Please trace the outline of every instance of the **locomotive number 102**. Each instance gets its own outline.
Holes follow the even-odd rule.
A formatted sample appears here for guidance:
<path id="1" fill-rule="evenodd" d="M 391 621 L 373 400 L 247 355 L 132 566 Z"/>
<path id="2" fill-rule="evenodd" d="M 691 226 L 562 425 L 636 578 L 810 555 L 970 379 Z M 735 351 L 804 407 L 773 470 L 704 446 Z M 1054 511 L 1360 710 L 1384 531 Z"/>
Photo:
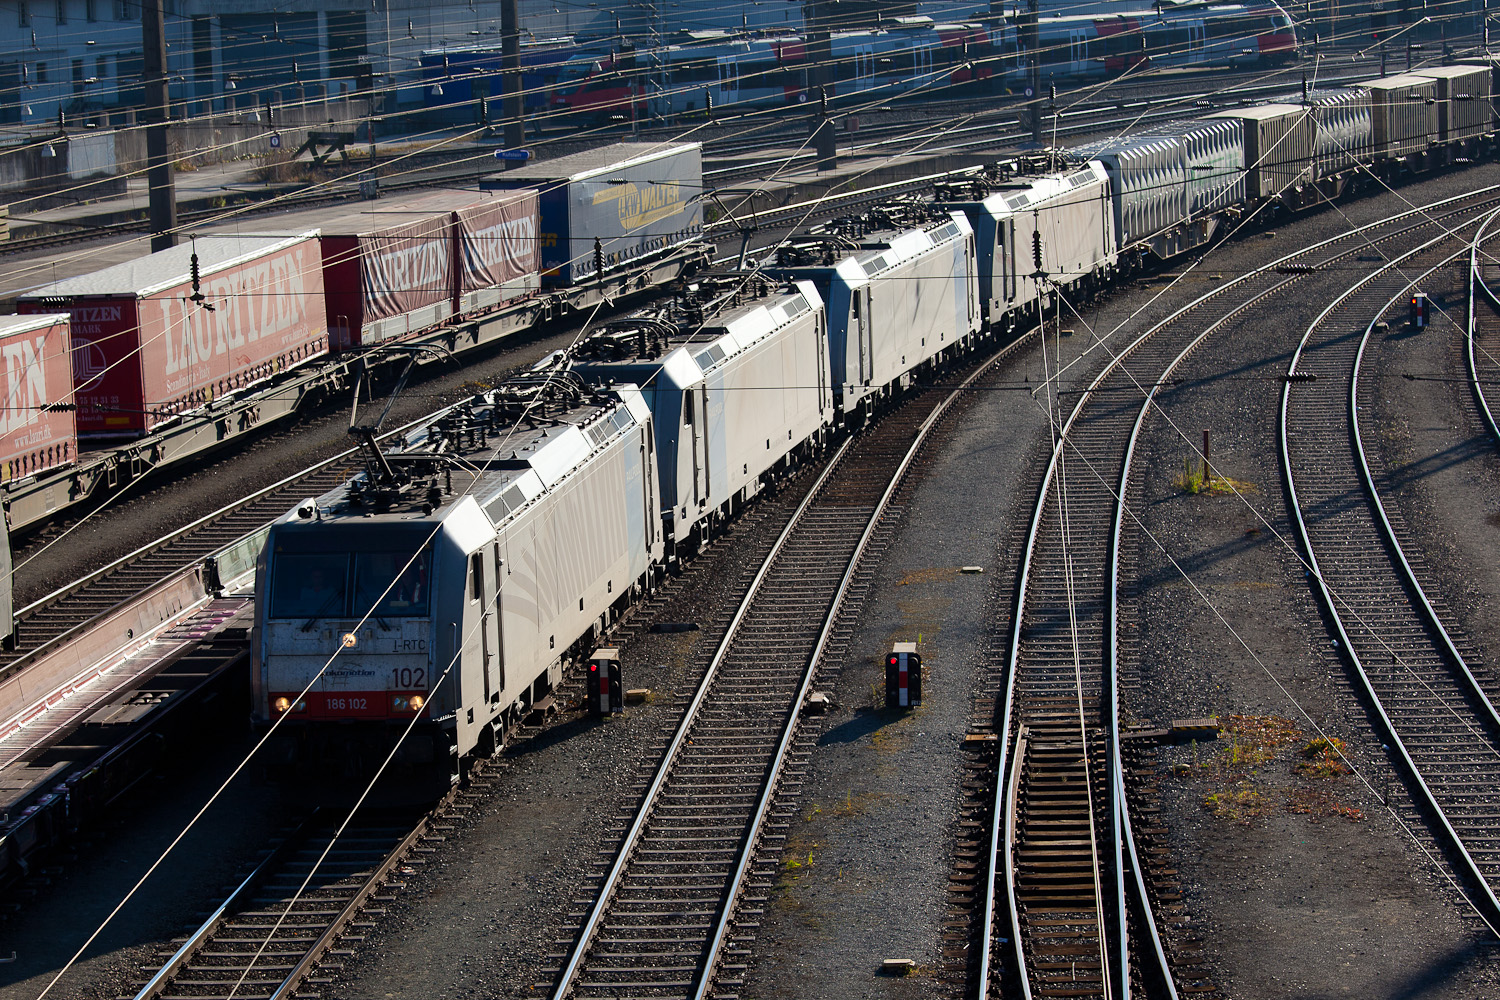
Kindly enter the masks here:
<path id="1" fill-rule="evenodd" d="M 392 673 L 392 686 L 403 689 L 425 688 L 425 668 L 393 668 Z"/>

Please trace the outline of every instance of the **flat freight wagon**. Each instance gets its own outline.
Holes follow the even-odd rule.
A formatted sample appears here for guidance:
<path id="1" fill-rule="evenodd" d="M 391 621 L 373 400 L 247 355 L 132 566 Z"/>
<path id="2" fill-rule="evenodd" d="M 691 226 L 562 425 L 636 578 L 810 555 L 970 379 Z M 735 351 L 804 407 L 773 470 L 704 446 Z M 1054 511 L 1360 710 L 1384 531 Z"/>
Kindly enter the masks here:
<path id="1" fill-rule="evenodd" d="M 311 233 L 287 237 L 200 236 L 193 242 L 31 291 L 17 300 L 18 312 L 29 314 L 66 312 L 70 315 L 72 366 L 79 436 L 136 437 L 163 425 L 178 414 L 327 352 L 328 340 L 322 265 L 317 241 Z M 190 268 L 196 252 L 200 284 L 195 292 Z"/>
<path id="2" fill-rule="evenodd" d="M 702 232 L 702 164 L 700 144 L 622 143 L 532 164 L 484 179 L 480 187 L 488 191 L 535 187 L 539 195 L 541 255 L 544 281 L 552 286 L 578 284 L 596 275 L 595 239 L 605 271 L 699 237 Z"/>
<path id="3" fill-rule="evenodd" d="M 0 316 L 0 364 L 3 368 L 4 407 L 0 412 L 0 480 L 7 483 L 75 462 L 77 455 L 77 434 L 75 416 L 71 406 L 74 398 L 70 352 L 69 317 L 65 314 Z"/>

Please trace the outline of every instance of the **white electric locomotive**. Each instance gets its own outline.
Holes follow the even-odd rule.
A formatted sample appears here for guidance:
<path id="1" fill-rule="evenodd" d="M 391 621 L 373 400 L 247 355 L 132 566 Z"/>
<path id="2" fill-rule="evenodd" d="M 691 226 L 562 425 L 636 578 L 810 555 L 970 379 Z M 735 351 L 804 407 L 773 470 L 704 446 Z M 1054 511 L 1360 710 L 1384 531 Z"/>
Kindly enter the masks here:
<path id="1" fill-rule="evenodd" d="M 399 742 L 394 768 L 450 777 L 468 755 L 490 751 L 559 681 L 565 656 L 591 645 L 620 609 L 649 584 L 663 550 L 650 411 L 634 386 L 598 391 L 563 371 L 508 382 L 452 410 L 387 454 L 366 433 L 367 469 L 363 475 L 317 500 L 308 499 L 272 527 L 258 567 L 253 645 L 255 717 L 262 726 L 280 722 L 266 750 L 269 764 L 320 765 L 324 777 L 345 779 L 371 776 Z"/>
<path id="2" fill-rule="evenodd" d="M 591 652 L 599 635 L 631 599 L 783 471 L 824 446 L 832 433 L 856 427 L 920 373 L 946 363 L 985 337 L 1013 337 L 1061 296 L 1078 305 L 1114 278 L 1217 239 L 1246 217 L 1300 208 L 1336 196 L 1370 174 L 1392 179 L 1494 152 L 1490 67 L 1454 66 L 1261 106 L 1232 108 L 1157 129 L 1009 162 L 991 173 L 944 184 L 931 202 L 904 201 L 791 236 L 759 271 L 694 278 L 670 303 L 612 323 L 529 374 L 448 413 L 386 456 L 365 432 L 365 475 L 273 525 L 257 579 L 255 713 L 262 726 L 280 723 L 267 750 L 281 764 L 320 762 L 339 774 L 368 774 L 397 746 L 397 764 L 453 777 L 469 755 L 489 751 L 556 686 L 569 659 Z"/>
<path id="3" fill-rule="evenodd" d="M 821 447 L 836 416 L 829 374 L 825 310 L 820 295 L 810 282 L 778 283 L 764 277 L 733 274 L 701 277 L 667 306 L 607 325 L 571 349 L 568 360 L 579 377 L 596 384 L 637 383 L 653 413 L 669 563 L 699 543 L 773 477 L 807 453 Z"/>
<path id="4" fill-rule="evenodd" d="M 908 202 L 885 207 L 819 227 L 782 245 L 767 272 L 785 278 L 812 281 L 827 304 L 829 361 L 836 407 L 845 415 L 864 415 L 908 381 L 911 374 L 950 358 L 982 330 L 978 255 L 972 226 L 963 214 L 935 209 L 931 204 Z"/>
<path id="5" fill-rule="evenodd" d="M 996 182 L 993 194 L 981 183 L 946 185 L 937 194 L 942 207 L 960 212 L 972 223 L 978 256 L 979 289 L 985 324 L 999 335 L 1007 336 L 1034 317 L 1038 300 L 1045 306 L 1051 304 L 1051 292 L 1040 282 L 1041 274 L 1065 294 L 1086 300 L 1111 279 L 1117 263 L 1107 175 L 1098 163 L 1086 163 L 1077 169 L 1031 177 L 1007 178 Z"/>

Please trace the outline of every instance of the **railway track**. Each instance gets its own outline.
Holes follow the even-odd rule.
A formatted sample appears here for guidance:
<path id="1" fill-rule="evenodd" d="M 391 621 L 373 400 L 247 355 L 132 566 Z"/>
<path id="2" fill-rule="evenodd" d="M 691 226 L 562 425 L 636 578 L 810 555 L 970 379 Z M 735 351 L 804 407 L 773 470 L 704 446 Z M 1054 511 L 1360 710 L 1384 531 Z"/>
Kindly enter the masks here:
<path id="1" fill-rule="evenodd" d="M 1308 273 L 1367 247 L 1440 227 L 1428 215 L 1471 217 L 1498 199 L 1493 188 L 1383 220 L 1271 262 L 1190 303 L 1148 330 L 1113 357 L 1060 426 L 1026 538 L 996 730 L 999 755 L 994 770 L 979 989 L 981 998 L 1019 992 L 1022 996 L 1124 997 L 1138 984 L 1154 995 L 1175 996 L 1177 986 L 1152 909 L 1153 888 L 1143 870 L 1125 796 L 1119 726 L 1117 620 L 1121 544 L 1135 443 L 1157 389 L 1203 340 Z M 1203 308 L 1233 289 L 1237 299 L 1216 318 L 1206 323 Z M 1212 987 L 1199 977 L 1182 985 L 1195 992 Z"/>
<path id="2" fill-rule="evenodd" d="M 410 815 L 379 813 L 361 817 L 340 830 L 339 818 L 316 814 L 280 841 L 209 917 L 174 949 L 159 956 L 164 963 L 133 993 L 133 999 L 174 998 L 181 1000 L 263 1000 L 294 995 L 302 985 L 320 985 L 312 970 L 337 971 L 337 943 L 353 944 L 360 938 L 353 919 L 384 899 L 379 894 L 397 868 L 432 841 L 441 841 L 444 804 L 414 824 Z"/>
<path id="3" fill-rule="evenodd" d="M 447 811 L 472 807 L 455 800 L 486 795 L 488 765 L 479 765 L 470 781 L 416 823 L 382 814 L 356 820 L 337 837 L 329 818 L 316 816 L 271 849 L 265 859 L 195 931 L 167 953 L 134 995 L 137 1000 L 159 997 L 277 1000 L 324 983 L 326 974 L 338 970 L 345 945 L 362 939 L 360 916 L 379 916 L 382 886 L 389 885 L 397 868 L 428 849 L 423 843 L 442 839 Z M 817 652 L 829 641 L 830 630 L 815 627 L 820 606 L 831 620 L 853 578 L 856 558 L 830 559 L 818 547 L 838 538 L 847 557 L 863 551 L 876 522 L 928 432 L 962 388 L 942 396 L 932 388 L 888 415 L 866 434 L 847 443 L 825 468 L 787 524 L 751 591 L 767 599 L 771 588 L 799 605 L 777 621 L 757 618 L 747 599 L 730 632 L 741 640 L 738 662 L 718 671 L 712 701 L 699 716 L 722 730 L 717 742 L 699 730 L 690 738 L 702 748 L 744 764 L 746 752 L 733 744 L 751 742 L 757 706 L 772 696 L 760 677 L 732 676 L 735 669 L 766 660 L 765 651 L 779 651 L 785 638 L 778 629 L 801 626 L 800 617 L 811 612 Z M 769 775 L 791 753 L 796 714 L 789 708 L 804 701 L 813 671 L 791 669 L 803 679 L 791 698 L 783 689 L 782 738 L 773 748 Z M 675 880 L 672 906 L 685 908 L 704 869 L 675 855 L 652 855 L 644 848 L 645 864 L 658 870 L 670 867 L 691 873 L 689 881 Z M 775 868 L 748 849 L 741 853 L 739 867 L 723 876 L 729 899 Z M 748 769 L 719 761 L 699 762 L 699 774 L 710 783 Z M 768 779 L 761 787 L 750 840 L 767 818 L 776 783 Z M 706 843 L 707 833 L 683 829 L 684 811 L 668 807 L 676 834 Z M 698 789 L 711 802 L 727 803 L 732 793 Z M 963 386 L 1009 351 L 1009 347 L 978 366 Z M 671 768 L 679 779 L 692 766 L 678 759 Z M 718 946 L 730 924 L 727 908 L 719 925 Z M 706 681 L 696 702 L 709 701 Z M 667 948 L 655 952 L 677 962 Z M 775 730 L 775 719 L 760 728 Z M 683 793 L 674 783 L 670 795 Z"/>
<path id="4" fill-rule="evenodd" d="M 0 680 L 25 669 L 36 657 L 79 634 L 93 622 L 163 580 L 198 563 L 225 546 L 253 532 L 290 509 L 297 499 L 326 492 L 355 469 L 355 453 L 350 449 L 177 529 L 17 610 L 16 650 L 0 654 Z"/>
<path id="5" fill-rule="evenodd" d="M 931 389 L 885 417 L 834 456 L 773 547 L 720 641 L 612 858 L 598 875 L 599 891 L 587 907 L 572 946 L 551 982 L 540 983 L 557 997 L 705 997 L 742 986 L 746 938 L 757 924 L 755 908 L 774 882 L 779 850 L 762 839 L 795 737 L 799 716 L 861 560 L 870 557 L 875 528 L 930 429 L 962 388 L 944 394 Z M 975 368 L 964 387 L 994 362 L 994 358 Z"/>
<path id="6" fill-rule="evenodd" d="M 1451 624 L 1453 616 L 1422 582 L 1425 569 L 1418 555 L 1402 544 L 1409 530 L 1396 511 L 1383 502 L 1364 447 L 1369 418 L 1361 406 L 1362 363 L 1377 325 L 1417 281 L 1467 256 L 1485 217 L 1477 214 L 1458 232 L 1429 239 L 1346 291 L 1308 328 L 1292 360 L 1282 402 L 1280 432 L 1283 470 L 1297 530 L 1320 595 L 1361 690 L 1374 708 L 1378 723 L 1409 776 L 1418 801 L 1477 909 L 1494 926 L 1500 915 L 1500 816 L 1495 815 L 1493 792 L 1500 784 L 1500 715 L 1495 711 L 1493 679 Z"/>
<path id="7" fill-rule="evenodd" d="M 1476 234 L 1471 247 L 1469 266 L 1468 317 L 1464 351 L 1468 376 L 1478 412 L 1496 444 L 1500 446 L 1500 423 L 1496 419 L 1500 412 L 1500 295 L 1495 292 L 1494 277 L 1500 274 L 1500 266 L 1492 260 L 1482 259 L 1482 247 L 1487 238 L 1491 239 L 1500 211 L 1485 220 Z"/>

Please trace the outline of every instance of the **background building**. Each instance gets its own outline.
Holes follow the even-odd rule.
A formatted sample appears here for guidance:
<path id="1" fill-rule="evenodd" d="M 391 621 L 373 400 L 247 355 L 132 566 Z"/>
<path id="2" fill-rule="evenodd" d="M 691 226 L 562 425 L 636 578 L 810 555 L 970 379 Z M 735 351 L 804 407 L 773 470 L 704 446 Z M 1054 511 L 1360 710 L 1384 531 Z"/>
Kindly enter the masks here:
<path id="1" fill-rule="evenodd" d="M 442 68 L 445 54 L 499 48 L 501 9 L 497 0 L 365 0 L 289 0 L 268 13 L 264 0 L 165 0 L 174 117 L 249 112 L 267 102 L 312 104 L 349 95 L 375 95 L 383 111 L 417 108 L 430 99 L 434 66 Z M 141 39 L 139 0 L 3 0 L 0 4 L 0 125 L 39 129 L 54 127 L 61 112 L 76 124 L 117 122 L 140 103 Z M 684 31 L 735 30 L 799 32 L 810 26 L 865 27 L 881 19 L 917 13 L 948 21 L 985 13 L 1012 13 L 1025 3 L 885 2 L 878 0 L 760 0 L 732 5 L 703 0 L 641 0 L 614 6 L 575 0 L 519 0 L 522 39 L 532 51 L 609 51 L 627 37 L 646 44 Z M 1483 0 L 1383 0 L 1354 3 L 1320 0 L 1286 5 L 1308 34 L 1355 33 L 1436 16 L 1421 35 L 1478 33 Z M 1149 7 L 1139 0 L 1039 0 L 1042 13 Z"/>

